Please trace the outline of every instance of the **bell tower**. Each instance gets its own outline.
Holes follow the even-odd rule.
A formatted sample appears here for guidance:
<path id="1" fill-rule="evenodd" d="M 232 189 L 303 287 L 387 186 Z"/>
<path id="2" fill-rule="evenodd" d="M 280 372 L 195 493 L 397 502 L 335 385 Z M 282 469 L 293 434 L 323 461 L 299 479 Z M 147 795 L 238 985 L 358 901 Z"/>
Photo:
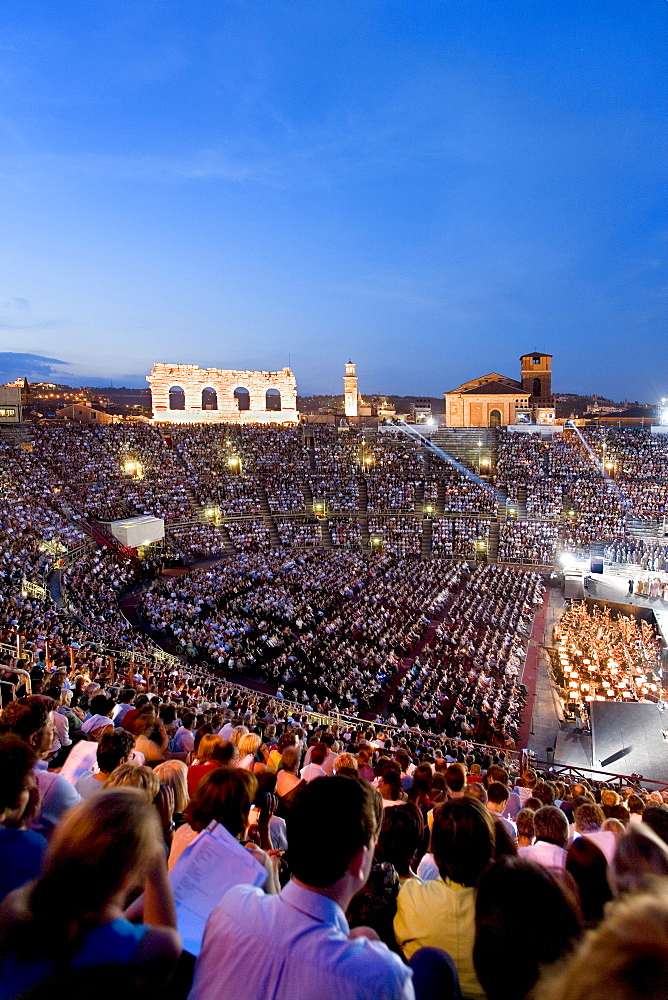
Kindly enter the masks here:
<path id="1" fill-rule="evenodd" d="M 346 416 L 356 417 L 358 414 L 358 395 L 356 371 L 356 366 L 353 362 L 348 362 L 345 367 L 344 388 L 344 411 Z"/>
<path id="2" fill-rule="evenodd" d="M 553 403 L 551 389 L 551 365 L 552 355 L 536 352 L 521 355 L 521 379 L 523 391 L 530 394 L 530 406 L 535 407 L 551 407 Z"/>

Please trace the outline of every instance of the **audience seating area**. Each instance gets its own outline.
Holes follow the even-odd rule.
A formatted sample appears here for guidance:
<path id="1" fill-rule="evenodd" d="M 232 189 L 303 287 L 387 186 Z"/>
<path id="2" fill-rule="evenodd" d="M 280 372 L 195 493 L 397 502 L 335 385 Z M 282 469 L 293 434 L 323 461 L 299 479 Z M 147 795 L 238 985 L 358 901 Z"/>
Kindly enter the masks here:
<path id="1" fill-rule="evenodd" d="M 647 533 L 665 514 L 667 446 L 642 431 L 596 430 L 554 441 L 499 432 L 494 489 L 483 488 L 394 432 L 376 436 L 316 427 L 306 443 L 302 428 L 176 427 L 124 424 L 89 429 L 49 423 L 31 427 L 31 442 L 0 445 L 0 998 L 154 996 L 175 1000 L 338 998 L 537 1000 L 609 997 L 615 1000 L 664 998 L 668 961 L 668 794 L 636 778 L 614 783 L 538 770 L 516 744 L 526 698 L 522 671 L 535 616 L 546 600 L 539 567 L 552 565 L 557 547 L 585 551 L 594 540 L 612 561 L 664 572 L 667 544 Z M 612 661 L 627 658 L 640 685 L 658 654 L 654 636 L 605 619 L 575 605 L 560 632 L 564 677 L 594 664 L 603 684 L 618 680 Z M 165 543 L 139 556 L 101 541 L 94 522 L 145 512 L 165 517 Z M 490 551 L 493 525 L 498 528 L 498 565 Z"/>

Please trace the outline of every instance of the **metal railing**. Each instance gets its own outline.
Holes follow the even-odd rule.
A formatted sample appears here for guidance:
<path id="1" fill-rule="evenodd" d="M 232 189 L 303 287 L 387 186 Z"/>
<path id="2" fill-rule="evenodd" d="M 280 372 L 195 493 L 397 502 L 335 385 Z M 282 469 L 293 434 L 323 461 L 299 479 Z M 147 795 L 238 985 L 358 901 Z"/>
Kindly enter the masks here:
<path id="1" fill-rule="evenodd" d="M 668 790 L 668 783 L 645 777 L 641 775 L 627 775 L 590 768 L 578 765 L 571 765 L 537 760 L 530 755 L 527 759 L 527 765 L 534 769 L 548 770 L 552 776 L 562 775 L 611 784 L 617 783 L 620 787 L 652 785 L 654 790 L 660 791 Z"/>

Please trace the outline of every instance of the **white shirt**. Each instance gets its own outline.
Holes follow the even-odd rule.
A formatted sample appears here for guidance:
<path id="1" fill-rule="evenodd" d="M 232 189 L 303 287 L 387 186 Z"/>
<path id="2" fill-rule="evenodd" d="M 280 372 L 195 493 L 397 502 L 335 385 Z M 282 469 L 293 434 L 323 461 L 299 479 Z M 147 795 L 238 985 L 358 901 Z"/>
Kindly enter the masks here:
<path id="1" fill-rule="evenodd" d="M 422 882 L 436 880 L 441 876 L 432 853 L 425 853 L 419 863 L 417 871 L 418 877 Z"/>
<path id="2" fill-rule="evenodd" d="M 544 841 L 538 841 L 532 845 L 519 848 L 517 853 L 519 857 L 538 863 L 549 869 L 560 871 L 565 869 L 567 856 L 567 852 L 562 848 Z"/>
<path id="3" fill-rule="evenodd" d="M 364 938 L 350 939 L 348 925 L 344 913 L 336 902 L 291 880 L 278 896 L 265 894 L 262 890 L 246 885 L 239 885 L 228 891 L 209 917 L 188 1000 L 354 1000 L 414 1000 L 411 970 L 384 944 Z"/>
<path id="4" fill-rule="evenodd" d="M 319 777 L 326 777 L 328 776 L 325 770 L 318 764 L 312 763 L 303 767 L 300 773 L 301 778 L 308 783 L 309 782 Z"/>

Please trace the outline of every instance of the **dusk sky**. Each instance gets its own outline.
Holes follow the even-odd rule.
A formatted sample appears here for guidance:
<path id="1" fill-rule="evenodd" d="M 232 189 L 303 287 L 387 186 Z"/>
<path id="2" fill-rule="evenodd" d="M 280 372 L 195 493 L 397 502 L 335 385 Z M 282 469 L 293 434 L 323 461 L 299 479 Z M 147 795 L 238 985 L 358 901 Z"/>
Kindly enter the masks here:
<path id="1" fill-rule="evenodd" d="M 0 14 L 0 351 L 32 353 L 65 360 L 73 377 L 99 376 L 143 386 L 154 360 L 243 369 L 279 369 L 290 362 L 302 393 L 341 392 L 344 362 L 357 361 L 361 392 L 437 395 L 490 370 L 518 378 L 520 353 L 537 350 L 554 354 L 554 389 L 649 401 L 668 395 L 666 113 L 668 106 L 668 3 L 661 0 L 133 0 L 4 0 Z"/>

